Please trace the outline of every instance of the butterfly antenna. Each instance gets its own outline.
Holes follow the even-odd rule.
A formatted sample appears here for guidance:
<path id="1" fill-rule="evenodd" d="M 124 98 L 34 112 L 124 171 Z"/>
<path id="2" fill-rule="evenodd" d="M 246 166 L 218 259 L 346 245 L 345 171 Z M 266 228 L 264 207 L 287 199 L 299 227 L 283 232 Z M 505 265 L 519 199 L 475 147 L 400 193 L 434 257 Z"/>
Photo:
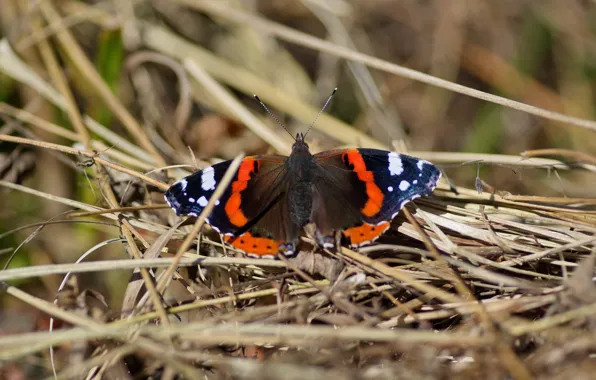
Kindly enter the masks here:
<path id="1" fill-rule="evenodd" d="M 328 98 L 314 120 L 309 127 L 307 131 L 304 135 L 305 138 L 306 136 L 314 125 L 318 119 L 324 111 L 334 96 L 337 92 L 337 88 L 335 88 L 332 93 Z"/>
<path id="2" fill-rule="evenodd" d="M 287 129 L 284 124 L 282 124 L 280 120 L 273 114 L 259 97 L 255 94 L 254 97 L 261 105 L 266 111 L 278 124 L 280 126 L 295 140 L 295 138 Z"/>

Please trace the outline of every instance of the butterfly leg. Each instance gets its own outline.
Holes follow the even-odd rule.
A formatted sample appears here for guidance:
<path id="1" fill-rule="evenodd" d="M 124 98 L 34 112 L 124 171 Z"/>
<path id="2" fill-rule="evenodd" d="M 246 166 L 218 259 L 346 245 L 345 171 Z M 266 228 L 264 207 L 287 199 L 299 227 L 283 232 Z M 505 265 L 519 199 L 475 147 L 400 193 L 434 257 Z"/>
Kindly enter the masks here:
<path id="1" fill-rule="evenodd" d="M 313 238 L 317 247 L 326 248 L 333 248 L 335 245 L 335 240 L 332 235 L 328 236 L 323 234 L 317 227 L 316 223 L 310 223 L 304 226 L 304 230 L 309 237 Z"/>
<path id="2" fill-rule="evenodd" d="M 283 254 L 283 255 L 287 257 L 291 257 L 295 255 L 296 253 L 296 244 L 293 242 L 289 242 L 287 243 L 283 243 L 279 245 L 279 251 L 277 251 Z"/>

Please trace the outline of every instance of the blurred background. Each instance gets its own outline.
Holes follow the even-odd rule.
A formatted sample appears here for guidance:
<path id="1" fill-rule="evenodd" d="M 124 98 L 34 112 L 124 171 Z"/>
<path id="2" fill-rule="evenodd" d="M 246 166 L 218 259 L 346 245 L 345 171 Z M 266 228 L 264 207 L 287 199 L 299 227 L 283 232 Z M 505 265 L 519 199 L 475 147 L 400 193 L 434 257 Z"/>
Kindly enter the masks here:
<path id="1" fill-rule="evenodd" d="M 319 110 L 335 86 L 340 88 L 326 113 L 388 147 L 405 152 L 460 152 L 513 155 L 536 149 L 560 149 L 594 155 L 596 143 L 593 132 L 538 117 L 377 70 L 265 33 L 250 20 L 241 23 L 214 12 L 201 1 L 40 1 L 0 0 L 0 35 L 22 61 L 16 65 L 0 58 L 0 133 L 84 148 L 67 134 L 32 127 L 15 116 L 18 109 L 74 132 L 67 113 L 37 89 L 15 77 L 19 73 L 33 73 L 54 88 L 46 49 L 52 52 L 72 91 L 79 110 L 106 128 L 92 131 L 91 139 L 103 142 L 105 149 L 122 150 L 140 162 L 122 160 L 121 164 L 143 172 L 167 165 L 199 163 L 231 158 L 241 151 L 250 154 L 272 152 L 271 144 L 255 134 L 185 73 L 180 60 L 190 55 L 282 139 L 290 138 L 251 97 L 256 92 L 292 132 L 304 132 L 312 118 L 303 120 L 291 113 L 306 105 Z M 292 1 L 257 0 L 211 2 L 258 17 L 262 22 L 272 22 L 365 54 L 459 84 L 557 112 L 592 120 L 595 112 L 596 43 L 595 32 L 596 5 L 593 1 L 444 0 L 362 0 Z M 4 265 L 17 249 L 9 267 L 71 262 L 96 244 L 119 236 L 119 230 L 101 219 L 89 219 L 92 223 L 59 222 L 39 229 L 39 223 L 52 219 L 61 220 L 71 206 L 3 187 L 0 203 L 0 263 Z M 99 206 L 107 206 L 89 163 L 57 152 L 2 142 L 0 146 L 0 179 L 60 197 Z M 457 186 L 474 188 L 477 176 L 495 190 L 524 195 L 594 197 L 594 175 L 538 169 L 522 169 L 501 165 L 436 162 Z M 109 105 L 72 54 L 73 42 L 59 37 L 65 29 L 70 31 L 75 43 L 122 105 L 144 129 L 163 161 L 148 152 Z M 45 328 L 46 318 L 12 298 L 0 297 L 1 328 L 22 331 Z M 96 289 L 117 313 L 130 273 L 114 271 L 80 276 L 81 287 Z M 111 180 L 124 206 L 162 202 L 161 193 L 111 173 Z M 367 146 L 369 142 L 348 136 L 342 140 L 332 133 L 335 127 L 323 120 L 309 136 L 315 151 L 341 146 Z M 62 276 L 46 276 L 18 283 L 20 287 L 44 299 L 53 300 Z M 128 257 L 121 244 L 99 247 L 93 259 Z M 162 209 L 143 216 L 165 223 L 168 213 Z M 118 139 L 127 140 L 142 152 L 138 153 Z M 584 156 L 566 156 L 564 160 L 573 162 Z M 162 181 L 168 180 L 163 172 L 155 172 Z M 110 139 L 105 129 L 117 134 Z"/>

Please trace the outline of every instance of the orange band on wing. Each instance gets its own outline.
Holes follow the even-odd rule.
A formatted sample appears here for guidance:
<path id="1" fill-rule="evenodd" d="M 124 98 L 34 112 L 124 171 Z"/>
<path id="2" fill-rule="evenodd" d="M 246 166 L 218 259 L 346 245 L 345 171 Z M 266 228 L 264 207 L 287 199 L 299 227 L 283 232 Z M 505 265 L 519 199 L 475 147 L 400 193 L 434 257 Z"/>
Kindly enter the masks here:
<path id="1" fill-rule="evenodd" d="M 248 187 L 248 182 L 251 178 L 251 174 L 255 172 L 255 164 L 258 170 L 260 166 L 259 161 L 249 157 L 242 160 L 242 162 L 239 168 L 236 179 L 231 185 L 232 193 L 225 205 L 225 211 L 227 216 L 232 224 L 238 227 L 242 227 L 248 223 L 248 219 L 244 214 L 241 208 L 242 202 L 242 198 L 241 193 Z"/>
<path id="2" fill-rule="evenodd" d="M 276 255 L 279 250 L 279 246 L 284 242 L 280 241 L 276 241 L 271 239 L 258 237 L 254 237 L 249 231 L 237 237 L 229 236 L 225 236 L 224 240 L 234 247 L 246 253 L 261 256 Z"/>
<path id="3" fill-rule="evenodd" d="M 390 224 L 389 222 L 383 222 L 376 225 L 365 223 L 363 225 L 346 229 L 344 232 L 344 236 L 350 239 L 350 244 L 353 246 L 357 246 L 374 241 L 389 228 Z"/>
<path id="4" fill-rule="evenodd" d="M 356 149 L 351 149 L 343 154 L 346 161 L 353 166 L 353 170 L 361 181 L 365 182 L 368 199 L 365 205 L 360 211 L 366 216 L 371 217 L 377 214 L 381 209 L 384 198 L 384 194 L 374 182 L 374 176 L 372 172 L 367 170 L 362 154 Z"/>

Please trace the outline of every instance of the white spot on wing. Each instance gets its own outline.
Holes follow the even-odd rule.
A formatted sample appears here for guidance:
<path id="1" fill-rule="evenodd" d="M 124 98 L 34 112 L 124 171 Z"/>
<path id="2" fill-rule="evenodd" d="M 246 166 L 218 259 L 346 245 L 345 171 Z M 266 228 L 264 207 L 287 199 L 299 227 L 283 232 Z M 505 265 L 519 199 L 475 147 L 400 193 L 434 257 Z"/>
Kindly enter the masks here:
<path id="1" fill-rule="evenodd" d="M 392 176 L 394 176 L 402 174 L 404 170 L 402 160 L 399 154 L 394 152 L 389 152 L 388 155 L 389 166 L 389 170 Z"/>
<path id="2" fill-rule="evenodd" d="M 418 184 L 418 180 L 414 180 L 413 183 L 414 185 Z"/>
<path id="3" fill-rule="evenodd" d="M 196 202 L 195 201 L 195 199 L 191 197 L 187 199 L 189 200 L 188 201 L 192 203 Z"/>
<path id="4" fill-rule="evenodd" d="M 417 166 L 419 170 L 423 170 L 423 166 L 426 162 L 422 160 L 420 160 L 417 162 Z"/>
<path id="5" fill-rule="evenodd" d="M 409 199 L 407 199 L 403 201 L 400 205 L 400 209 L 402 209 L 405 205 L 411 201 L 416 200 L 414 199 L 420 198 L 420 195 L 414 195 Z"/>
<path id="6" fill-rule="evenodd" d="M 205 196 L 201 196 L 197 201 L 197 202 L 201 207 L 205 207 L 208 203 L 208 201 L 206 197 Z"/>
<path id="7" fill-rule="evenodd" d="M 202 171 L 201 180 L 201 185 L 203 190 L 207 191 L 212 190 L 210 191 L 215 190 L 216 183 L 215 178 L 214 168 L 212 167 L 208 167 Z"/>
<path id="8" fill-rule="evenodd" d="M 181 188 L 182 191 L 186 190 L 186 188 L 188 184 L 187 180 L 185 178 L 178 181 L 174 184 L 174 186 L 179 184 Z"/>
<path id="9" fill-rule="evenodd" d="M 218 200 L 215 201 L 215 206 L 218 206 L 220 203 L 220 201 Z"/>
<path id="10" fill-rule="evenodd" d="M 399 189 L 402 191 L 406 191 L 410 186 L 410 183 L 408 181 L 402 180 L 399 185 Z"/>
<path id="11" fill-rule="evenodd" d="M 390 192 L 393 192 L 394 188 L 391 186 L 390 186 L 386 189 Z"/>

